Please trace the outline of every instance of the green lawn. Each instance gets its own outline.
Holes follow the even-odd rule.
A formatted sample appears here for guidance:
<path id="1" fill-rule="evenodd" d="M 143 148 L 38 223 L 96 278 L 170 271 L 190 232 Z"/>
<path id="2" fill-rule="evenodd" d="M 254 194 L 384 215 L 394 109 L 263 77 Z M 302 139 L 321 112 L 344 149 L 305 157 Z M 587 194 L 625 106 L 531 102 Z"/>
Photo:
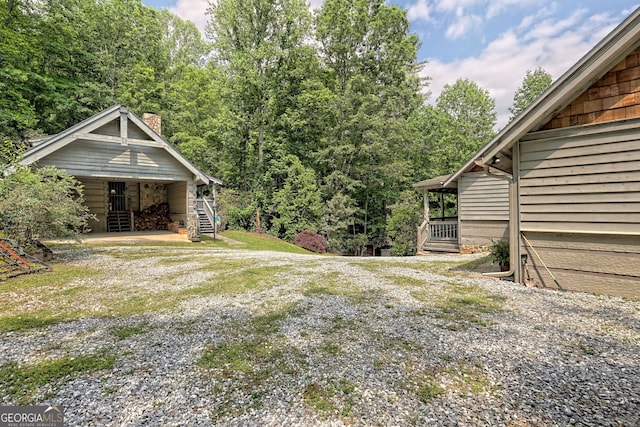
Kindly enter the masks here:
<path id="1" fill-rule="evenodd" d="M 222 236 L 246 244 L 241 246 L 237 246 L 238 249 L 259 250 L 281 252 L 304 254 L 311 254 L 312 252 L 269 235 L 265 234 L 252 233 L 236 230 L 228 230 L 219 234 Z"/>

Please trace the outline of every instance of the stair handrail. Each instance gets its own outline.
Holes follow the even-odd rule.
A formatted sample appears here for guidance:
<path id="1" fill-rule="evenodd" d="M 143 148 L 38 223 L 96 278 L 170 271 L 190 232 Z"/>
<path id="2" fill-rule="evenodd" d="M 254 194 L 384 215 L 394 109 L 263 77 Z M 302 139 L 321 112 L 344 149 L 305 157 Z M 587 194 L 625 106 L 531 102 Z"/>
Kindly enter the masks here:
<path id="1" fill-rule="evenodd" d="M 203 207 L 202 208 L 202 209 L 205 213 L 211 224 L 213 228 L 215 233 L 216 229 L 215 216 L 214 209 L 211 205 L 209 200 L 203 199 L 198 199 L 199 203 L 201 201 L 202 203 L 198 205 Z"/>
<path id="2" fill-rule="evenodd" d="M 418 250 L 422 250 L 425 244 L 430 238 L 429 231 L 430 231 L 429 226 L 429 220 L 430 219 L 426 218 L 424 220 L 418 228 L 417 232 L 418 242 Z"/>

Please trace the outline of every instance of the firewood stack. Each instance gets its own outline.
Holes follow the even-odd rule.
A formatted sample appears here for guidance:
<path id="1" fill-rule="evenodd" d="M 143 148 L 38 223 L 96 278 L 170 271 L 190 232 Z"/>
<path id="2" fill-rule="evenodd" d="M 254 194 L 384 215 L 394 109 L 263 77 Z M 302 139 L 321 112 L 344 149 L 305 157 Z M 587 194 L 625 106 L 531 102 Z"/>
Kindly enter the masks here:
<path id="1" fill-rule="evenodd" d="M 155 230 L 167 230 L 170 223 L 172 222 L 169 216 L 169 205 L 166 203 L 161 203 L 156 205 L 153 205 L 143 210 L 135 216 L 135 227 L 136 231 Z"/>

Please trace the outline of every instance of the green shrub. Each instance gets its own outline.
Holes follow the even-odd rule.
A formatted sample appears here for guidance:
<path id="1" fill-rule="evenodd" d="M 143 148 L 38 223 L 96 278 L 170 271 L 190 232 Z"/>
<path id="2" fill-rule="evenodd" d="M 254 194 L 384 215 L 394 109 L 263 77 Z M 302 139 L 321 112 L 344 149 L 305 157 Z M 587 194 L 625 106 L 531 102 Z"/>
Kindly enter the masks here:
<path id="1" fill-rule="evenodd" d="M 67 237 L 75 237 L 79 233 L 87 229 L 88 221 L 94 217 L 84 204 L 83 189 L 82 184 L 64 171 L 51 167 L 46 167 L 33 170 L 27 167 L 17 166 L 7 176 L 0 178 L 0 229 L 7 237 L 12 239 L 24 246 L 28 246 L 33 239 L 45 239 Z"/>
<path id="2" fill-rule="evenodd" d="M 502 271 L 508 271 L 510 266 L 510 246 L 508 241 L 492 241 L 490 248 L 490 253 L 489 257 L 492 262 L 497 263 L 500 267 Z"/>

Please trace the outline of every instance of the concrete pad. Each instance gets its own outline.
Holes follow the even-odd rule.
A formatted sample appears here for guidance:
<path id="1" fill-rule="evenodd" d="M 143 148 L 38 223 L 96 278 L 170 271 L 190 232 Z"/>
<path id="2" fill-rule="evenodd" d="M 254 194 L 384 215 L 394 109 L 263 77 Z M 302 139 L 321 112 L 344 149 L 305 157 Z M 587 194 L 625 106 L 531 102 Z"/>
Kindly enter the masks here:
<path id="1" fill-rule="evenodd" d="M 81 243 L 90 244 L 106 244 L 129 243 L 171 242 L 189 242 L 188 236 L 166 231 L 142 231 L 138 232 L 121 232 L 99 233 L 93 233 L 85 234 L 80 237 Z M 55 243 L 76 243 L 72 240 L 66 240 L 64 241 L 56 240 Z"/>

